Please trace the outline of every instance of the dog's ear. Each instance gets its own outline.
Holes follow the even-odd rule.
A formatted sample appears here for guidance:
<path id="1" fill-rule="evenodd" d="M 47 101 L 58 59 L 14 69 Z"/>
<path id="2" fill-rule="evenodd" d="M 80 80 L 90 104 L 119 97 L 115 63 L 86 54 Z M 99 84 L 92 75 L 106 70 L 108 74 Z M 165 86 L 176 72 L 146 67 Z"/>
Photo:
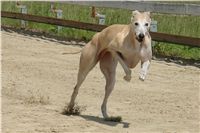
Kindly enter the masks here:
<path id="1" fill-rule="evenodd" d="M 150 18 L 150 12 L 148 11 L 149 12 L 145 12 Z"/>
<path id="2" fill-rule="evenodd" d="M 132 15 L 133 17 L 138 14 L 141 13 L 137 10 L 133 11 L 132 10 Z"/>
<path id="3" fill-rule="evenodd" d="M 137 10 L 133 11 L 132 12 L 131 22 L 133 22 L 135 15 L 139 14 L 140 12 Z"/>

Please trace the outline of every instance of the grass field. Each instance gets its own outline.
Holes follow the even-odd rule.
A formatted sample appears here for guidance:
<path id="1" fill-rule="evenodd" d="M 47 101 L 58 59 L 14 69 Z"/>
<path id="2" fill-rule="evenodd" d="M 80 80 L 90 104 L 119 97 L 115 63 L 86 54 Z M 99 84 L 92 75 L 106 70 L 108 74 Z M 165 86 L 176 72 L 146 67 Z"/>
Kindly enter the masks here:
<path id="1" fill-rule="evenodd" d="M 170 33 L 171 34 L 181 35 L 195 37 L 200 37 L 200 17 L 194 16 L 188 16 L 180 15 L 182 16 L 157 14 L 152 14 L 152 18 L 158 22 L 158 32 Z M 157 43 L 154 47 L 154 53 L 160 55 L 164 55 L 176 57 L 181 57 L 187 59 L 191 59 L 200 60 L 200 48 L 194 48 L 186 46 L 177 45 L 166 43 L 161 42 L 157 42 Z M 51 34 L 55 34 L 60 36 L 64 36 L 70 38 L 89 40 L 96 33 L 88 31 L 69 28 L 62 28 L 62 30 L 58 32 L 57 30 L 57 26 L 36 23 L 32 22 L 28 22 L 28 27 L 26 28 L 43 30 L 48 32 Z M 59 4 L 55 4 L 56 8 L 63 9 L 63 19 L 75 20 L 83 22 L 97 23 L 97 20 L 91 17 L 91 8 L 87 6 L 83 6 L 64 4 Z M 106 20 L 105 24 L 108 25 L 119 23 L 122 24 L 128 24 L 130 21 L 131 11 L 122 9 L 100 8 L 96 8 L 98 12 L 106 15 Z M 28 9 L 28 13 L 36 15 L 46 16 L 53 17 L 57 16 L 50 11 L 50 2 L 21 2 L 22 4 L 27 5 Z M 18 12 L 21 10 L 17 7 L 15 2 L 2 2 L 2 11 L 11 11 Z M 1 21 L 3 25 L 10 25 L 20 27 L 20 20 L 16 20 L 4 18 L 2 18 Z"/>

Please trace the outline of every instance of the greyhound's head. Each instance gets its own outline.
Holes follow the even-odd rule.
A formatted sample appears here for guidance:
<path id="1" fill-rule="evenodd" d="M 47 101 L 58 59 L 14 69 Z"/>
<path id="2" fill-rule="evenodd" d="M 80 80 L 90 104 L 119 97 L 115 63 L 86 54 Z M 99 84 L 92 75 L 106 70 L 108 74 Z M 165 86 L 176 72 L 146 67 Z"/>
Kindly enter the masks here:
<path id="1" fill-rule="evenodd" d="M 132 26 L 130 27 L 133 27 L 133 32 L 135 32 L 136 38 L 139 42 L 141 42 L 145 39 L 144 38 L 148 32 L 150 27 L 151 22 L 150 13 L 151 12 L 142 12 L 142 13 L 136 10 L 137 11 L 133 11 L 132 13 L 131 24 Z"/>

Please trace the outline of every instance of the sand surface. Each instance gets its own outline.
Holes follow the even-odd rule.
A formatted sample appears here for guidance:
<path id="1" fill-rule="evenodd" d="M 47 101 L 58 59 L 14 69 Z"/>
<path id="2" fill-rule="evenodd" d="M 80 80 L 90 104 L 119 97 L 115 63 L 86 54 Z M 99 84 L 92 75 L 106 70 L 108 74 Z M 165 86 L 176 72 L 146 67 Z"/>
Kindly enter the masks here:
<path id="1" fill-rule="evenodd" d="M 119 64 L 117 68 L 117 78 L 115 88 L 108 101 L 108 113 L 113 116 L 122 116 L 123 121 L 120 123 L 103 121 L 100 109 L 104 94 L 105 79 L 99 68 L 99 64 L 90 72 L 80 89 L 77 101 L 80 106 L 85 106 L 86 110 L 82 112 L 80 116 L 68 116 L 60 114 L 68 101 L 75 86 L 80 54 L 66 55 L 62 55 L 62 52 L 74 52 L 80 50 L 81 46 L 64 45 L 55 40 L 53 41 L 32 36 L 19 34 L 12 32 L 1 31 L 2 43 L 2 121 L 3 133 L 64 133 L 68 132 L 77 133 L 136 133 L 143 132 L 180 133 L 184 132 L 195 133 L 199 133 L 199 100 L 200 78 L 200 69 L 192 66 L 182 66 L 172 63 L 167 63 L 163 61 L 157 61 L 153 60 L 150 69 L 147 79 L 143 82 L 138 79 L 139 65 L 132 71 L 132 79 L 130 83 L 123 80 L 124 72 Z"/>

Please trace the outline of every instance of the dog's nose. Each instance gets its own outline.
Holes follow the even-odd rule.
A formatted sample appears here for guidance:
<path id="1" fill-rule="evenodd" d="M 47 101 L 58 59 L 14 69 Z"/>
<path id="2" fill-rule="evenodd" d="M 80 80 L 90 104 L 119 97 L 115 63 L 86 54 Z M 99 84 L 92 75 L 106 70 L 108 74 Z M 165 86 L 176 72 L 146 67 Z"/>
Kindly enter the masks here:
<path id="1" fill-rule="evenodd" d="M 144 34 L 142 33 L 140 33 L 139 36 L 140 39 L 143 39 L 144 38 Z"/>

